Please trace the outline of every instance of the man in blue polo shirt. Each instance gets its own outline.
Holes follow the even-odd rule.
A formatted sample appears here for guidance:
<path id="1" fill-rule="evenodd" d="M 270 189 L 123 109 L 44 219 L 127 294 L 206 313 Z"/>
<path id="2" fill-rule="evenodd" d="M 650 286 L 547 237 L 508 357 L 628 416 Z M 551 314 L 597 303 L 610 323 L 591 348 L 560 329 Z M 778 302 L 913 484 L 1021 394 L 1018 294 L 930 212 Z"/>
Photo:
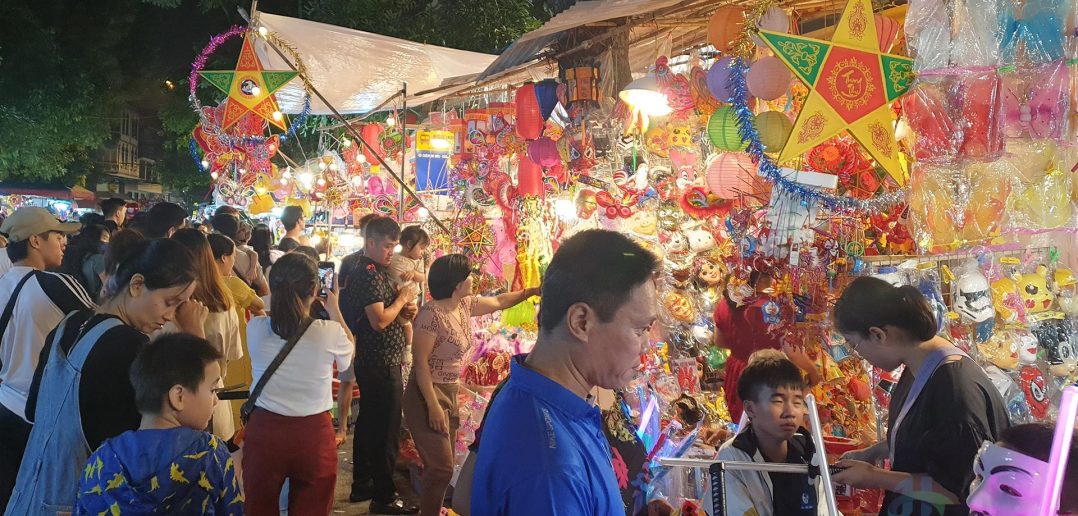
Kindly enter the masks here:
<path id="1" fill-rule="evenodd" d="M 474 476 L 471 501 L 473 516 L 541 514 L 621 516 L 625 514 L 598 408 L 592 400 L 593 388 L 618 389 L 631 381 L 637 373 L 650 330 L 656 319 L 655 288 L 652 279 L 659 263 L 655 256 L 622 234 L 598 229 L 581 232 L 563 243 L 551 261 L 543 281 L 538 340 L 532 354 L 512 360 L 510 376 L 486 415 Z"/>

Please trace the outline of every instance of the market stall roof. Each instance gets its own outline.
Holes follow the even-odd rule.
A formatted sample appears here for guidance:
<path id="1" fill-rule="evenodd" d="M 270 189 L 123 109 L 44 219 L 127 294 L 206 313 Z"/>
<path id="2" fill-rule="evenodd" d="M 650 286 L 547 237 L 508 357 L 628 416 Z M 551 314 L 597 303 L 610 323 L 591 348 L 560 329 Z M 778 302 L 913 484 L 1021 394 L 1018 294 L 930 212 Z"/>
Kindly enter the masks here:
<path id="1" fill-rule="evenodd" d="M 81 206 L 92 206 L 96 199 L 96 194 L 80 186 L 66 187 L 59 185 L 43 183 L 0 182 L 0 195 L 14 195 L 35 196 L 74 201 Z"/>
<path id="2" fill-rule="evenodd" d="M 649 63 L 640 63 L 641 58 L 633 54 L 634 49 L 641 55 L 654 59 L 654 45 L 640 45 L 650 39 L 660 45 L 664 37 L 679 49 L 705 39 L 707 18 L 720 6 L 732 4 L 749 4 L 749 0 L 586 0 L 577 2 L 568 9 L 555 16 L 539 28 L 522 36 L 495 60 L 478 78 L 482 80 L 530 63 L 543 57 L 550 47 L 566 38 L 568 31 L 586 26 L 611 27 L 611 32 L 620 30 L 611 21 L 629 18 L 631 22 L 623 27 L 630 32 L 630 65 L 634 71 Z M 776 5 L 803 13 L 817 14 L 841 10 L 841 3 L 833 0 L 779 0 Z M 595 41 L 595 45 L 608 43 Z"/>
<path id="3" fill-rule="evenodd" d="M 312 21 L 259 12 L 256 23 L 275 33 L 297 51 L 315 88 L 343 115 L 368 112 L 400 91 L 406 81 L 410 92 L 433 90 L 454 77 L 474 75 L 486 69 L 497 56 L 419 43 Z M 302 111 L 304 91 L 301 81 L 295 80 L 275 92 L 282 112 L 294 114 Z M 262 40 L 258 39 L 254 47 L 265 69 L 289 69 L 288 64 Z M 317 98 L 312 97 L 312 114 L 331 114 L 329 108 Z"/>

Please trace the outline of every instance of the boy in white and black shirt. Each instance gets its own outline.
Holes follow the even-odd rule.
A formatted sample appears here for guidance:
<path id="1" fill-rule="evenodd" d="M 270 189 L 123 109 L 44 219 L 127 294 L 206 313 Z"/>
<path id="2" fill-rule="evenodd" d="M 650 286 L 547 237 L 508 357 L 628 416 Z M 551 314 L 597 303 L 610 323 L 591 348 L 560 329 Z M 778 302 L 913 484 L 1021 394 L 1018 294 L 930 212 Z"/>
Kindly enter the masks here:
<path id="1" fill-rule="evenodd" d="M 63 274 L 44 271 L 61 265 L 68 235 L 80 230 L 80 223 L 62 223 L 44 208 L 25 207 L 17 210 L 5 220 L 0 230 L 9 240 L 6 251 L 14 265 L 0 279 L 0 394 L 0 507 L 5 506 L 14 486 L 22 456 L 32 426 L 25 411 L 27 397 L 46 337 L 70 311 L 95 307 L 92 298 L 74 277 Z"/>

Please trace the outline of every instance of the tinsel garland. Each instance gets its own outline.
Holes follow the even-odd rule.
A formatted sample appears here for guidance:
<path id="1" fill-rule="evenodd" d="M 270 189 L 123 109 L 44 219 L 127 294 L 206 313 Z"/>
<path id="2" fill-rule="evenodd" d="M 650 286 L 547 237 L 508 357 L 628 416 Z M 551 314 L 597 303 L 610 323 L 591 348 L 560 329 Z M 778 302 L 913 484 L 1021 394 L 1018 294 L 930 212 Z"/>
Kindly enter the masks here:
<path id="1" fill-rule="evenodd" d="M 739 132 L 743 141 L 748 142 L 747 152 L 751 157 L 753 162 L 758 164 L 761 175 L 771 183 L 797 196 L 803 204 L 815 203 L 830 211 L 864 213 L 868 214 L 885 212 L 906 199 L 907 188 L 900 189 L 868 199 L 860 199 L 839 195 L 829 194 L 796 182 L 783 176 L 781 169 L 770 156 L 766 154 L 757 129 L 753 123 L 753 113 L 747 102 L 749 95 L 745 74 L 749 65 L 742 59 L 737 57 L 734 61 L 729 79 L 729 86 L 732 93 L 732 102 L 738 120 Z"/>

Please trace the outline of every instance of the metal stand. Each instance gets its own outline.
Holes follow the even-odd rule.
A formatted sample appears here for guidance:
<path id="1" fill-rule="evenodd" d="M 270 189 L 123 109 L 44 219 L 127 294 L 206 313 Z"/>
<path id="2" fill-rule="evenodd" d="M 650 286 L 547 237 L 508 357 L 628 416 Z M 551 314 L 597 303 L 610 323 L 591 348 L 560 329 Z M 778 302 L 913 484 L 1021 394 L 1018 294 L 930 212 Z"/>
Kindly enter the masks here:
<path id="1" fill-rule="evenodd" d="M 829 469 L 827 464 L 822 431 L 815 398 L 810 393 L 806 398 L 815 453 L 808 464 L 763 463 L 740 461 L 719 461 L 703 459 L 662 458 L 658 460 L 661 466 L 707 468 L 711 475 L 710 485 L 712 500 L 712 516 L 726 516 L 726 489 L 725 472 L 730 471 L 750 471 L 815 475 L 820 475 L 825 498 L 817 503 L 826 503 L 827 513 L 833 516 L 840 516 Z"/>

